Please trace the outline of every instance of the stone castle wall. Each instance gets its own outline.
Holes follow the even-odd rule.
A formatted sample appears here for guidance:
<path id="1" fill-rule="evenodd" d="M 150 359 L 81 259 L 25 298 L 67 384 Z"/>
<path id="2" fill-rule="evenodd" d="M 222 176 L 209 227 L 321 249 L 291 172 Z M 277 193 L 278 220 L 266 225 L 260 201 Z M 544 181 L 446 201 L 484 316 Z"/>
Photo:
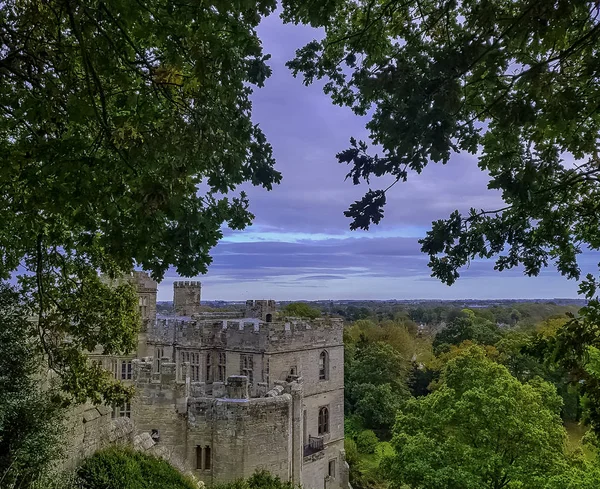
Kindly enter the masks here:
<path id="1" fill-rule="evenodd" d="M 215 348 L 262 352 L 267 351 L 284 351 L 343 344 L 343 320 L 336 318 L 326 318 L 308 321 L 297 318 L 286 318 L 280 321 L 269 323 L 263 322 L 258 319 L 221 320 L 221 321 L 158 316 L 148 333 L 148 342 L 156 344 L 175 344 L 180 347 L 199 348 Z"/>
<path id="2" fill-rule="evenodd" d="M 175 363 L 161 362 L 159 372 L 152 372 L 152 363 L 136 360 L 134 364 L 134 375 L 137 394 L 132 405 L 132 416 L 138 432 L 157 433 L 160 439 L 156 445 L 168 450 L 175 458 L 183 460 L 186 471 L 191 471 L 198 478 L 208 483 L 228 481 L 250 476 L 258 468 L 263 468 L 287 481 L 292 475 L 292 396 L 286 393 L 269 397 L 249 399 L 247 393 L 247 378 L 240 376 L 230 377 L 227 388 L 213 389 L 213 396 L 207 396 L 198 383 L 191 384 L 188 377 L 183 381 L 177 381 L 174 374 Z M 209 446 L 211 461 L 209 469 L 197 462 L 198 446 L 204 450 Z M 244 387 L 235 386 L 236 378 L 243 379 Z M 198 393 L 203 397 L 192 397 Z"/>

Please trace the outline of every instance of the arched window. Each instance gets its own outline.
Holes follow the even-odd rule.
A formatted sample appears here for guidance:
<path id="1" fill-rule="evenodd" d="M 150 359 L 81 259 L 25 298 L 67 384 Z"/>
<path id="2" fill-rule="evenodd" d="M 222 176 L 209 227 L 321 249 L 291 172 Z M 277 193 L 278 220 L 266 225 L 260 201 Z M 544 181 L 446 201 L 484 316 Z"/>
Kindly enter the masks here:
<path id="1" fill-rule="evenodd" d="M 318 435 L 323 435 L 329 432 L 329 412 L 327 406 L 319 407 L 318 424 Z"/>
<path id="2" fill-rule="evenodd" d="M 319 380 L 329 380 L 329 361 L 328 352 L 324 350 L 320 353 L 319 360 Z"/>
<path id="3" fill-rule="evenodd" d="M 272 323 L 272 314 L 268 313 L 270 314 L 266 314 L 266 322 L 270 323 L 271 321 Z"/>

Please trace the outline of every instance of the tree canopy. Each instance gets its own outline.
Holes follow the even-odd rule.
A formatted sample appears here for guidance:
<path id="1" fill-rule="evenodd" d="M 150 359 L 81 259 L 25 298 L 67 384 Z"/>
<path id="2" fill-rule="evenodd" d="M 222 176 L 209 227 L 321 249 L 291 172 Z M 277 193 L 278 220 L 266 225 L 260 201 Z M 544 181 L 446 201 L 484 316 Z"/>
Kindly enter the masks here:
<path id="1" fill-rule="evenodd" d="M 513 487 L 533 488 L 544 487 L 549 477 L 564 470 L 566 436 L 559 414 L 561 401 L 551 385 L 540 380 L 523 384 L 511 375 L 506 368 L 487 358 L 481 347 L 473 346 L 449 361 L 443 371 L 437 389 L 429 395 L 407 401 L 396 421 L 392 444 L 397 452 L 386 463 L 393 487 L 401 487 L 404 483 L 415 489 L 460 489 L 479 488 L 499 489 Z"/>
<path id="2" fill-rule="evenodd" d="M 118 385 L 105 383 L 80 353 L 97 348 L 109 354 L 132 349 L 139 321 L 134 295 L 125 284 L 115 289 L 102 285 L 97 276 L 98 271 L 114 277 L 141 266 L 159 280 L 171 266 L 183 277 L 205 272 L 211 260 L 209 251 L 221 237 L 223 224 L 238 230 L 252 222 L 245 193 L 230 195 L 244 181 L 269 189 L 281 179 L 274 167 L 271 148 L 260 128 L 251 121 L 251 87 L 262 86 L 270 72 L 254 27 L 275 8 L 275 0 L 198 2 L 54 0 L 46 2 L 0 1 L 0 151 L 3 155 L 0 176 L 0 280 L 20 273 L 24 292 L 36 317 L 40 339 L 54 368 L 78 400 L 116 397 Z"/>
<path id="3" fill-rule="evenodd" d="M 308 304 L 301 302 L 295 302 L 288 304 L 282 309 L 282 313 L 287 316 L 304 318 L 313 319 L 317 318 L 321 316 L 321 312 L 317 309 L 313 307 Z"/>

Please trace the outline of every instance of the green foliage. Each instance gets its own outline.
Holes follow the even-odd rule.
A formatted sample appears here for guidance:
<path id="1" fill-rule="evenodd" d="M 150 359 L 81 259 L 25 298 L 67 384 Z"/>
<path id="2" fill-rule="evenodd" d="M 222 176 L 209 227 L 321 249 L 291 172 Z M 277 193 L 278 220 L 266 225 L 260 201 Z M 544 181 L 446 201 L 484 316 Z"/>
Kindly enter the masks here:
<path id="1" fill-rule="evenodd" d="M 78 469 L 79 484 L 82 489 L 197 489 L 197 483 L 183 475 L 167 462 L 162 459 L 123 447 L 113 447 L 96 453 L 85 460 Z"/>
<path id="2" fill-rule="evenodd" d="M 408 364 L 393 347 L 382 342 L 370 343 L 364 338 L 355 348 L 351 348 L 346 352 L 345 365 L 345 401 L 348 413 L 360 416 L 365 427 L 376 429 L 389 429 L 393 423 L 395 415 L 403 400 L 409 396 L 407 384 Z"/>
<path id="3" fill-rule="evenodd" d="M 356 414 L 349 414 L 345 416 L 344 425 L 344 432 L 346 438 L 355 439 L 358 435 L 364 429 L 362 417 Z"/>
<path id="4" fill-rule="evenodd" d="M 357 436 L 356 440 L 356 444 L 359 452 L 367 454 L 371 454 L 375 453 L 379 440 L 376 434 L 371 430 L 364 430 Z"/>
<path id="5" fill-rule="evenodd" d="M 8 488 L 26 488 L 39 480 L 60 454 L 63 412 L 61 399 L 56 393 L 52 381 L 42 382 L 45 372 L 39 367 L 44 364 L 38 343 L 30 339 L 32 324 L 27 318 L 31 311 L 24 307 L 17 292 L 6 284 L 0 282 L 0 486 Z"/>
<path id="6" fill-rule="evenodd" d="M 433 344 L 434 352 L 437 353 L 447 350 L 450 345 L 459 345 L 466 340 L 470 340 L 483 345 L 494 345 L 502 336 L 501 332 L 495 323 L 482 318 L 476 317 L 473 312 L 468 309 L 469 313 L 457 318 L 445 328 L 436 334 Z"/>
<path id="7" fill-rule="evenodd" d="M 268 471 L 260 470 L 247 479 L 239 480 L 225 484 L 220 484 L 213 486 L 216 489 L 294 489 L 293 483 L 281 481 L 279 477 L 271 475 Z"/>
<path id="8" fill-rule="evenodd" d="M 358 463 L 359 459 L 359 453 L 357 445 L 353 438 L 345 437 L 344 442 L 344 447 L 346 455 L 346 460 L 350 465 Z"/>
<path id="9" fill-rule="evenodd" d="M 429 395 L 408 401 L 397 419 L 392 443 L 396 454 L 388 459 L 385 466 L 393 487 L 401 487 L 403 483 L 415 488 L 466 489 L 488 487 L 543 487 L 547 479 L 563 470 L 566 435 L 559 416 L 561 401 L 552 385 L 539 380 L 523 384 L 511 375 L 505 367 L 487 358 L 481 347 L 472 346 L 448 362 L 442 372 L 438 388 Z"/>
<path id="10" fill-rule="evenodd" d="M 110 352 L 128 352 L 139 321 L 126 286 L 111 291 L 98 283 L 97 270 L 114 277 L 129 273 L 135 265 L 151 272 L 159 280 L 171 266 L 183 277 L 205 273 L 211 260 L 209 252 L 222 236 L 222 225 L 241 230 L 253 220 L 246 194 L 230 195 L 239 185 L 247 182 L 269 189 L 282 178 L 273 166 L 272 149 L 259 127 L 251 122 L 251 87 L 262 86 L 271 72 L 255 30 L 261 19 L 275 9 L 275 0 L 171 4 L 169 0 L 96 2 L 61 0 L 30 2 L 4 0 L 0 9 L 3 51 L 0 69 L 0 150 L 3 160 L 0 182 L 0 279 L 7 279 L 22 264 L 27 269 L 23 277 L 52 369 L 64 377 L 64 388 L 73 393 L 74 400 L 118 402 L 129 394 L 86 364 L 82 351 L 97 348 Z"/>
<path id="11" fill-rule="evenodd" d="M 287 316 L 314 319 L 321 316 L 321 312 L 307 304 L 302 302 L 296 302 L 288 304 L 282 309 L 282 313 Z"/>

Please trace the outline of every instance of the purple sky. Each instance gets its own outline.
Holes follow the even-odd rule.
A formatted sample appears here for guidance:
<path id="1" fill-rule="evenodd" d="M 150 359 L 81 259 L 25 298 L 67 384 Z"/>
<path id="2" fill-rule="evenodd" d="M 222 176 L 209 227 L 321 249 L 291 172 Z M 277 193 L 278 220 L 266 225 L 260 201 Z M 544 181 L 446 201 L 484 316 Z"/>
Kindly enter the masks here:
<path id="1" fill-rule="evenodd" d="M 475 156 L 458 154 L 447 166 L 432 165 L 421 174 L 394 188 L 389 194 L 384 221 L 367 232 L 348 231 L 349 220 L 342 214 L 349 204 L 363 195 L 367 188 L 343 181 L 348 168 L 336 162 L 335 153 L 348 147 L 349 137 L 368 139 L 364 127 L 366 120 L 355 116 L 349 109 L 333 106 L 318 84 L 304 88 L 300 79 L 294 79 L 284 63 L 293 57 L 296 48 L 319 36 L 319 31 L 299 26 L 284 26 L 275 14 L 261 23 L 259 31 L 266 52 L 271 53 L 273 74 L 264 88 L 254 93 L 254 120 L 259 123 L 273 146 L 278 168 L 283 174 L 283 183 L 270 192 L 251 187 L 246 187 L 256 219 L 253 226 L 241 232 L 226 231 L 224 240 L 212 251 L 214 261 L 206 276 L 198 277 L 203 283 L 203 300 L 238 300 L 268 298 L 277 300 L 360 299 L 547 298 L 576 296 L 577 284 L 563 278 L 553 270 L 547 270 L 538 278 L 523 277 L 521 271 L 495 272 L 491 263 L 475 261 L 454 286 L 449 287 L 431 278 L 426 256 L 419 252 L 418 238 L 422 237 L 433 219 L 446 218 L 454 209 L 465 210 L 471 207 L 490 209 L 498 205 L 499 195 L 486 189 L 487 177 L 477 168 Z M 167 276 L 159 287 L 159 300 L 171 300 L 174 276 Z M 599 260 L 592 255 L 585 255 L 581 263 L 589 270 Z M 373 189 L 387 186 L 384 180 L 372 183 Z"/>

